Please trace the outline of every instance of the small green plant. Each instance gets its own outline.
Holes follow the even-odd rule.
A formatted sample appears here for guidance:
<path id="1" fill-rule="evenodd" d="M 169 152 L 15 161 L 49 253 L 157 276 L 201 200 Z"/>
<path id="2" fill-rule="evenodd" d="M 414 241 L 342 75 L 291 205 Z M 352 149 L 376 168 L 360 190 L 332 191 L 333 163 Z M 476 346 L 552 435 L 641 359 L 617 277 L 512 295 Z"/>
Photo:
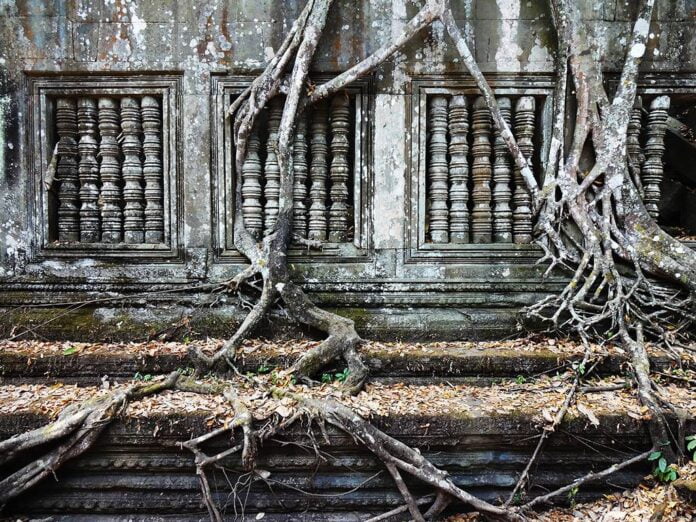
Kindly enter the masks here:
<path id="1" fill-rule="evenodd" d="M 72 345 L 65 348 L 62 353 L 63 356 L 69 356 L 75 354 L 77 351 L 77 347 Z"/>
<path id="2" fill-rule="evenodd" d="M 686 448 L 688 453 L 690 454 L 693 461 L 696 462 L 696 434 L 693 434 L 686 437 Z"/>
<path id="3" fill-rule="evenodd" d="M 191 343 L 192 341 L 191 337 L 187 335 L 183 337 L 182 341 L 184 345 L 187 345 Z"/>
<path id="4" fill-rule="evenodd" d="M 321 382 L 327 384 L 331 383 L 335 381 L 340 382 L 345 382 L 349 375 L 349 369 L 345 368 L 342 372 L 334 373 L 336 374 L 328 373 L 323 373 L 321 377 Z"/>
<path id="5" fill-rule="evenodd" d="M 515 379 L 516 384 L 521 385 L 526 383 L 527 381 L 527 379 L 522 375 L 518 375 Z"/>
<path id="6" fill-rule="evenodd" d="M 135 380 L 142 381 L 148 382 L 146 381 L 151 381 L 153 377 L 152 376 L 151 374 L 144 374 L 144 375 L 139 372 L 135 372 L 133 379 Z"/>
<path id="7" fill-rule="evenodd" d="M 569 491 L 567 495 L 571 508 L 575 507 L 577 503 L 576 498 L 579 491 L 579 487 L 575 486 Z"/>
<path id="8" fill-rule="evenodd" d="M 262 363 L 257 369 L 257 374 L 267 374 L 271 372 L 271 367 L 264 363 Z"/>
<path id="9" fill-rule="evenodd" d="M 654 451 L 648 456 L 648 460 L 656 463 L 654 468 L 652 474 L 657 480 L 664 483 L 668 483 L 672 482 L 678 478 L 678 474 L 674 465 L 668 465 L 667 461 L 662 452 L 660 451 Z"/>
<path id="10" fill-rule="evenodd" d="M 335 378 L 337 381 L 342 383 L 345 382 L 349 375 L 349 369 L 345 368 L 343 371 L 335 374 Z"/>
<path id="11" fill-rule="evenodd" d="M 586 370 L 585 365 L 584 363 L 573 363 L 572 366 L 573 370 L 580 376 L 584 375 Z"/>

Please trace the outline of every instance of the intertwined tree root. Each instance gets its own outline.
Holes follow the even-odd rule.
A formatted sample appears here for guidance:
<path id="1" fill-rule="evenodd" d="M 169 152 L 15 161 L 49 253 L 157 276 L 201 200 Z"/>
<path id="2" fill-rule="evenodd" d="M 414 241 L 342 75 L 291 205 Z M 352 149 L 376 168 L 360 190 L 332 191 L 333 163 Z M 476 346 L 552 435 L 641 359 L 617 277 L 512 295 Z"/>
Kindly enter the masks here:
<path id="1" fill-rule="evenodd" d="M 192 452 L 204 502 L 212 521 L 223 521 L 223 516 L 213 497 L 208 477 L 209 472 L 219 467 L 224 470 L 225 460 L 234 455 L 239 455 L 242 469 L 256 480 L 267 480 L 267 472 L 255 468 L 258 452 L 263 443 L 299 423 L 308 427 L 311 440 L 321 437 L 327 440 L 325 425 L 329 424 L 349 435 L 381 460 L 392 477 L 405 502 L 401 511 L 409 511 L 414 520 L 432 520 L 453 501 L 466 505 L 490 519 L 521 521 L 535 508 L 587 482 L 598 480 L 646 458 L 655 448 L 598 472 L 590 473 L 559 489 L 533 499 L 521 506 L 495 505 L 477 498 L 453 483 L 447 473 L 430 463 L 421 453 L 386 434 L 348 407 L 332 399 L 317 399 L 288 387 L 273 384 L 267 379 L 239 375 L 234 381 L 202 381 L 177 371 L 147 384 L 134 385 L 65 409 L 54 422 L 42 428 L 10 438 L 0 445 L 4 464 L 51 441 L 61 441 L 43 457 L 21 468 L 0 482 L 0 506 L 5 504 L 57 469 L 63 463 L 88 449 L 108 425 L 112 423 L 129 403 L 165 390 L 179 390 L 204 394 L 221 394 L 227 399 L 233 416 L 231 420 L 207 433 L 181 443 L 181 447 Z M 289 400 L 293 408 L 284 417 L 277 413 L 267 414 L 258 424 L 261 428 L 255 429 L 253 412 L 238 392 L 239 387 L 254 390 L 282 403 Z M 408 475 L 434 488 L 438 494 L 418 500 L 413 497 L 402 475 Z M 204 451 L 205 444 L 215 439 L 229 440 L 229 447 L 211 456 Z M 555 429 L 557 420 L 563 416 L 571 397 L 578 389 L 576 378 L 571 392 L 549 430 Z M 398 513 L 398 508 L 373 519 L 381 520 Z M 519 482 L 526 477 L 526 469 Z M 422 506 L 429 508 L 422 513 Z"/>
<path id="2" fill-rule="evenodd" d="M 350 82 L 372 71 L 433 22 L 442 23 L 487 103 L 493 119 L 527 187 L 537 218 L 535 242 L 543 248 L 550 269 L 568 269 L 573 276 L 564 291 L 528 308 L 525 315 L 548 322 L 550 329 L 577 335 L 585 342 L 610 337 L 623 343 L 628 351 L 639 398 L 651 413 L 652 447 L 675 459 L 663 410 L 667 404 L 653 389 L 644 335 L 669 347 L 692 339 L 696 285 L 696 257 L 662 230 L 646 211 L 625 147 L 629 116 L 636 96 L 636 78 L 645 47 L 654 0 L 642 0 L 616 94 L 611 103 L 605 91 L 594 47 L 572 0 L 549 0 L 559 41 L 552 141 L 543 178 L 538 182 L 497 106 L 493 92 L 479 69 L 453 17 L 448 0 L 428 0 L 398 37 L 352 68 L 327 83 L 308 89 L 308 72 L 333 0 L 309 0 L 269 65 L 234 102 L 228 112 L 233 121 L 236 172 L 242 172 L 249 136 L 261 111 L 279 94 L 285 95 L 276 154 L 280 171 L 280 207 L 275 228 L 259 242 L 245 229 L 240 182 L 235 189 L 234 246 L 249 260 L 249 267 L 225 283 L 232 290 L 260 276 L 261 295 L 232 338 L 212 357 L 197 351 L 192 354 L 200 367 L 233 369 L 236 350 L 279 299 L 295 320 L 326 333 L 326 340 L 305 354 L 290 370 L 296 377 L 309 383 L 319 369 L 342 357 L 349 367 L 348 390 L 359 391 L 369 372 L 356 351 L 361 341 L 352 321 L 318 308 L 290 277 L 286 258 L 292 237 L 292 146 L 295 121 L 308 106 L 344 89 Z M 203 386 L 175 373 L 159 383 L 132 388 L 63 412 L 57 420 L 45 428 L 11 438 L 0 445 L 5 461 L 48 441 L 58 443 L 44 457 L 24 467 L 0 482 L 0 504 L 7 502 L 70 459 L 85 451 L 130 400 L 175 387 L 207 393 L 224 393 L 234 408 L 235 420 L 229 425 L 182 444 L 194 454 L 205 503 L 213 520 L 222 520 L 212 498 L 205 470 L 240 450 L 245 468 L 252 469 L 259 442 L 302 418 L 329 423 L 353 436 L 383 461 L 404 499 L 405 507 L 416 521 L 434 517 L 454 498 L 495 519 L 522 520 L 526 511 L 589 480 L 602 478 L 647 456 L 642 454 L 518 507 L 509 507 L 515 494 L 524 488 L 530 468 L 549 435 L 545 433 L 510 498 L 503 506 L 495 506 L 469 495 L 415 450 L 386 435 L 344 405 L 294 394 L 290 397 L 299 405 L 297 414 L 260 433 L 254 431 L 248 409 L 232 390 Z M 407 473 L 434 487 L 438 493 L 425 515 L 419 507 L 432 501 L 412 497 L 401 475 Z M 242 431 L 242 441 L 217 455 L 207 456 L 200 445 L 216 436 L 233 434 L 237 429 Z M 569 76 L 578 106 L 570 144 L 564 145 Z M 577 377 L 551 427 L 560 424 L 581 382 Z M 581 156 L 592 149 L 595 160 L 590 170 L 581 167 Z M 266 393 L 287 393 L 277 388 Z"/>
<path id="3" fill-rule="evenodd" d="M 47 443 L 55 442 L 56 446 L 37 459 L 22 467 L 0 482 L 0 507 L 47 476 L 54 473 L 63 463 L 83 453 L 93 444 L 102 432 L 118 415 L 130 401 L 135 400 L 176 387 L 180 377 L 179 372 L 173 372 L 164 380 L 146 385 L 137 385 L 66 408 L 53 423 L 41 428 L 14 436 L 0 443 L 0 465 L 6 464 L 25 452 L 34 450 Z"/>

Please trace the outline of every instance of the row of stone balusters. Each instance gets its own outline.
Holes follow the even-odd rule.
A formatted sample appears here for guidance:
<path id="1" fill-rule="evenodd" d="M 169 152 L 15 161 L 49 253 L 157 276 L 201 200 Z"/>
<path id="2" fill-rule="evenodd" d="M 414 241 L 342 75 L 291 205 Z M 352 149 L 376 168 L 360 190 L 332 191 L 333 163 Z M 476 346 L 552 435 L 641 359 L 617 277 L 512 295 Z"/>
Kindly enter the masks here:
<path id="1" fill-rule="evenodd" d="M 467 96 L 459 95 L 450 96 L 436 95 L 428 99 L 428 149 L 427 158 L 429 239 L 434 243 L 530 243 L 532 238 L 532 222 L 531 199 L 519 170 L 515 168 L 504 141 L 497 130 L 493 135 L 492 117 L 483 97 L 477 97 L 469 111 Z M 513 123 L 512 118 L 512 101 L 504 96 L 497 99 L 503 118 L 512 128 L 522 153 L 529 159 L 534 151 L 535 99 L 528 95 L 516 100 Z M 469 148 L 469 131 L 472 135 L 471 152 Z M 469 176 L 472 180 L 472 190 L 469 194 Z"/>
<path id="2" fill-rule="evenodd" d="M 350 121 L 350 99 L 344 94 L 339 94 L 329 102 L 322 102 L 315 105 L 309 119 L 302 118 L 297 122 L 293 150 L 294 183 L 293 188 L 293 234 L 298 237 L 321 241 L 344 242 L 349 240 L 351 211 L 349 207 L 350 195 L 349 181 L 350 177 L 349 153 L 351 144 Z M 247 153 L 242 171 L 242 190 L 244 225 L 257 239 L 270 233 L 278 219 L 280 187 L 280 174 L 276 152 L 278 132 L 283 106 L 283 98 L 277 97 L 270 102 L 265 163 L 261 162 L 259 152 L 262 144 L 257 131 L 253 132 L 249 140 Z"/>
<path id="3" fill-rule="evenodd" d="M 641 182 L 644 203 L 647 210 L 654 219 L 659 219 L 659 210 L 658 206 L 661 198 L 661 184 L 664 176 L 663 163 L 663 157 L 665 149 L 664 141 L 667 125 L 668 112 L 670 105 L 670 98 L 666 96 L 658 96 L 652 100 L 647 118 L 646 136 L 645 147 L 641 147 L 641 133 L 643 121 L 643 111 L 641 98 L 637 97 L 629 120 L 627 140 L 627 149 L 630 165 L 636 180 Z"/>
<path id="4" fill-rule="evenodd" d="M 141 97 L 61 98 L 56 102 L 57 158 L 58 202 L 58 237 L 59 241 L 119 243 L 160 243 L 164 241 L 164 216 L 163 212 L 161 112 L 158 100 L 150 95 Z"/>

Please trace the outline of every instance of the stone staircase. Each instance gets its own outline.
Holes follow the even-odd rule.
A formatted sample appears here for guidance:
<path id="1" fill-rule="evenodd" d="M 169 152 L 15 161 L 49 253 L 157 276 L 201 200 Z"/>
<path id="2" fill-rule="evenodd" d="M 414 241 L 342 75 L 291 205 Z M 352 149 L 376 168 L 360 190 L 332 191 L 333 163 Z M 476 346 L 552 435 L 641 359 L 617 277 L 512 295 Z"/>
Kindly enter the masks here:
<path id="1" fill-rule="evenodd" d="M 583 356 L 577 346 L 561 341 L 541 339 L 498 342 L 434 343 L 367 343 L 361 350 L 373 373 L 365 391 L 355 398 L 341 396 L 339 383 L 324 384 L 319 392 L 349 403 L 381 429 L 422 451 L 433 463 L 447 470 L 458 485 L 487 500 L 506 499 L 537 443 L 539 432 L 565 397 L 571 373 Z M 207 397 L 181 392 L 167 392 L 129 407 L 118 421 L 109 427 L 96 446 L 56 472 L 56 480 L 50 479 L 8 505 L 3 514 L 13 519 L 50 517 L 54 520 L 207 520 L 191 455 L 179 449 L 178 443 L 214 428 L 228 406 Z M 379 461 L 345 434 L 330 429 L 328 441 L 318 436 L 316 452 L 304 426 L 296 426 L 263 445 L 257 468 L 271 472 L 265 480 L 242 473 L 235 458 L 223 461 L 224 469 L 209 474 L 215 497 L 228 518 L 275 520 L 365 520 L 402 504 L 401 498 Z M 142 379 L 188 366 L 186 345 L 178 343 L 106 344 L 26 342 L 0 344 L 0 438 L 45 424 L 59 407 L 87 398 L 106 384 L 114 386 L 137 377 Z M 617 350 L 596 348 L 599 362 L 584 385 L 587 393 L 578 399 L 584 412 L 574 407 L 552 435 L 532 471 L 530 496 L 552 490 L 591 470 L 601 469 L 650 447 L 642 417 L 644 413 L 629 390 L 621 389 L 623 357 Z M 255 341 L 244 346 L 239 353 L 239 370 L 269 376 L 273 368 L 286 366 L 315 342 L 303 340 L 274 343 Z M 595 499 L 611 487 L 632 487 L 650 470 L 647 462 L 618 472 L 605 484 L 588 484 L 579 490 L 576 500 Z M 696 433 L 696 392 L 666 377 L 662 387 L 690 416 L 686 432 Z M 665 353 L 653 352 L 653 366 L 668 375 L 679 363 Z M 411 481 L 412 493 L 420 498 L 433 492 Z M 221 439 L 207 448 L 209 455 L 227 446 Z M 695 364 L 686 355 L 681 362 L 687 376 Z M 333 380 L 342 368 L 327 369 L 325 380 Z M 218 341 L 200 343 L 213 348 Z"/>

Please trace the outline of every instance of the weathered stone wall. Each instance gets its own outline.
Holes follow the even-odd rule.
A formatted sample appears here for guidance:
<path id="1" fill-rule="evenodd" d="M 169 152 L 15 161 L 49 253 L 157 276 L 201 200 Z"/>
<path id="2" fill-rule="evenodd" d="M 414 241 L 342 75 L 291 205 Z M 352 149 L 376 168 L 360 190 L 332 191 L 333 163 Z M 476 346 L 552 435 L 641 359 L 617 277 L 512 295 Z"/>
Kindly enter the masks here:
<path id="1" fill-rule="evenodd" d="M 0 285 L 2 306 L 81 299 L 110 291 L 116 295 L 187 286 L 229 276 L 239 268 L 240 259 L 223 255 L 218 233 L 225 213 L 219 209 L 221 185 L 218 137 L 224 124 L 215 108 L 217 82 L 233 76 L 257 73 L 276 49 L 304 2 L 295 0 L 0 0 Z M 292 264 L 298 276 L 321 303 L 346 310 L 365 330 L 399 332 L 426 328 L 469 336 L 511 327 L 517 308 L 555 288 L 559 280 L 539 285 L 540 269 L 534 266 L 535 252 L 526 247 L 497 252 L 479 251 L 442 260 L 436 256 L 414 261 L 410 240 L 413 200 L 413 155 L 419 151 L 413 135 L 413 80 L 463 78 L 462 66 L 438 23 L 373 74 L 366 87 L 368 121 L 363 174 L 365 181 L 366 237 L 357 254 L 318 259 L 305 255 Z M 175 113 L 178 123 L 175 139 L 178 235 L 174 255 L 167 259 L 51 255 L 40 245 L 36 207 L 43 163 L 37 161 L 35 144 L 44 139 L 31 123 L 38 98 L 29 88 L 38 79 L 82 78 L 123 80 L 154 79 L 165 76 L 176 78 Z M 540 0 L 452 1 L 460 24 L 464 28 L 483 70 L 489 74 L 519 75 L 521 84 L 537 76 L 553 77 L 554 34 L 545 2 Z M 410 0 L 338 0 L 314 65 L 315 74 L 341 72 L 387 42 L 417 10 L 421 2 Z M 693 37 L 696 9 L 695 0 L 660 0 L 656 12 L 644 71 L 681 74 L 696 71 L 696 41 Z M 620 65 L 635 2 L 620 0 L 583 0 L 580 5 L 598 39 L 606 70 L 613 71 Z M 155 309 L 142 310 L 153 298 L 125 300 L 97 311 L 95 317 L 119 322 L 181 316 L 193 312 L 206 298 L 205 292 L 184 298 L 161 296 Z M 236 313 L 233 305 L 215 308 L 222 320 Z"/>

